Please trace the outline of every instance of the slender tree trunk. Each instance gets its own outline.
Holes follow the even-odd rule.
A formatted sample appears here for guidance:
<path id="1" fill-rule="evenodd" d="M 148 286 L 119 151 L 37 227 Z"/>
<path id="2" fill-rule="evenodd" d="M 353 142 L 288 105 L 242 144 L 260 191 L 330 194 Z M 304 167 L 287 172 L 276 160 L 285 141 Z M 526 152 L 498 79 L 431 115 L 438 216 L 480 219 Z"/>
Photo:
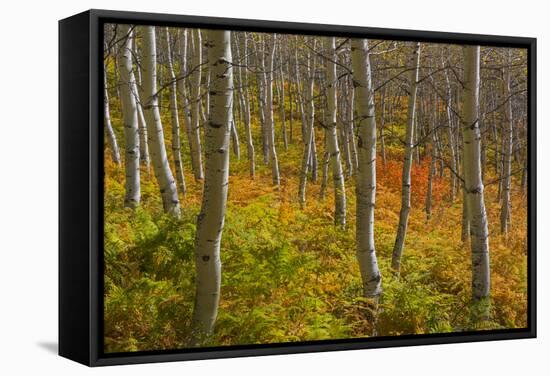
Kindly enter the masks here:
<path id="1" fill-rule="evenodd" d="M 250 175 L 253 179 L 255 175 L 255 152 L 251 130 L 251 108 L 248 84 L 248 72 L 240 66 L 237 71 L 239 75 L 239 82 L 242 82 L 243 84 L 244 116 L 245 129 L 247 148 L 247 155 L 249 162 L 249 167 Z M 247 36 L 245 32 L 243 35 L 243 49 L 240 61 L 242 66 L 248 67 L 249 62 L 248 59 L 248 51 Z"/>
<path id="2" fill-rule="evenodd" d="M 186 195 L 186 185 L 183 170 L 183 165 L 181 159 L 181 153 L 180 130 L 178 109 L 177 90 L 176 76 L 173 68 L 171 46 L 171 40 L 168 28 L 164 28 L 167 46 L 166 52 L 167 56 L 168 71 L 170 80 L 170 105 L 172 132 L 172 154 L 175 168 L 177 183 L 182 195 Z"/>
<path id="3" fill-rule="evenodd" d="M 157 86 L 156 57 L 156 48 L 155 27 L 147 26 L 143 30 L 143 67 L 144 109 L 148 131 L 148 140 L 153 167 L 156 179 L 159 186 L 163 204 L 164 211 L 175 216 L 180 216 L 180 208 L 176 184 L 169 166 L 164 139 L 164 133 L 159 112 Z"/>
<path id="4" fill-rule="evenodd" d="M 135 208 L 140 204 L 140 180 L 139 157 L 139 135 L 136 102 L 131 89 L 135 83 L 132 60 L 132 40 L 133 36 L 130 30 L 130 26 L 121 24 L 122 34 L 126 36 L 118 52 L 118 57 L 120 88 L 125 140 L 125 173 L 126 177 L 125 188 L 125 196 L 124 203 L 125 207 Z"/>
<path id="5" fill-rule="evenodd" d="M 241 159 L 240 158 L 240 146 L 238 132 L 234 118 L 231 125 L 231 143 L 233 152 L 237 160 Z"/>
<path id="6" fill-rule="evenodd" d="M 285 97 L 285 78 L 283 66 L 283 55 L 282 48 L 283 50 L 282 40 L 280 40 L 279 45 L 279 69 L 280 79 L 279 102 L 280 116 L 282 131 L 283 142 L 284 150 L 287 151 L 288 149 L 288 141 L 286 125 Z"/>
<path id="7" fill-rule="evenodd" d="M 260 47 L 257 46 L 256 61 L 258 66 L 257 70 L 258 72 L 256 77 L 258 86 L 258 101 L 259 107 L 262 142 L 263 163 L 268 166 L 270 153 L 269 142 L 269 127 L 267 124 L 267 98 L 266 100 L 267 92 L 267 82 L 265 62 L 265 53 L 266 46 L 265 37 L 261 35 L 259 43 Z"/>
<path id="8" fill-rule="evenodd" d="M 107 75 L 107 71 L 104 64 L 104 110 L 105 130 L 107 137 L 108 142 L 111 152 L 112 161 L 119 167 L 121 163 L 120 158 L 120 154 L 116 136 L 113 129 L 110 116 L 109 99 L 108 88 Z"/>
<path id="9" fill-rule="evenodd" d="M 325 132 L 327 150 L 330 158 L 334 183 L 335 201 L 335 224 L 339 225 L 343 227 L 346 223 L 346 196 L 340 151 L 337 136 L 337 96 L 336 87 L 337 83 L 336 66 L 335 62 L 337 58 L 335 48 L 336 48 L 335 37 L 330 38 L 325 38 L 325 48 L 329 57 L 327 61 L 327 122 Z"/>
<path id="10" fill-rule="evenodd" d="M 303 138 L 304 150 L 301 167 L 299 187 L 299 200 L 302 207 L 305 205 L 306 197 L 306 190 L 307 176 L 310 168 L 313 134 L 313 130 L 315 111 L 313 98 L 314 92 L 314 81 L 313 77 L 314 65 L 314 57 L 310 51 L 308 51 L 307 65 L 308 83 L 305 95 L 308 104 L 307 115 L 307 124 Z"/>
<path id="11" fill-rule="evenodd" d="M 274 63 L 274 58 L 276 42 L 276 33 L 269 37 L 267 56 L 267 73 L 265 74 L 266 80 L 265 92 L 266 106 L 266 131 L 270 162 L 272 170 L 272 180 L 274 186 L 280 187 L 279 165 L 275 144 L 275 135 L 273 113 L 273 83 L 274 79 L 273 75 Z"/>
<path id="12" fill-rule="evenodd" d="M 133 54 L 136 61 L 136 67 L 135 71 L 138 77 L 135 77 L 133 91 L 136 102 L 138 117 L 139 140 L 140 156 L 140 161 L 145 167 L 148 174 L 150 173 L 150 162 L 147 132 L 147 127 L 143 111 L 142 99 L 143 97 L 142 78 L 141 71 L 141 62 L 136 58 L 140 55 L 137 48 L 137 43 L 133 42 Z"/>
<path id="13" fill-rule="evenodd" d="M 325 150 L 322 156 L 322 173 L 320 190 L 319 197 L 320 200 L 324 200 L 326 193 L 329 172 L 330 154 L 327 150 L 327 146 L 326 133 L 325 131 L 324 146 L 324 150 Z"/>
<path id="14" fill-rule="evenodd" d="M 188 55 L 187 53 L 190 39 L 189 34 L 187 29 L 183 29 L 180 38 L 181 42 L 180 49 L 180 74 L 182 78 L 178 82 L 178 86 L 180 97 L 182 100 L 182 108 L 183 116 L 186 132 L 189 142 L 191 139 L 192 129 L 193 125 L 191 105 L 189 101 L 189 91 L 187 87 L 188 77 L 190 73 L 188 67 Z M 189 146 L 191 148 L 190 143 Z M 190 154 L 192 154 L 191 150 Z"/>
<path id="15" fill-rule="evenodd" d="M 350 86 L 350 98 L 349 103 L 350 101 L 349 116 L 349 125 L 348 130 L 349 134 L 348 138 L 349 146 L 351 153 L 353 167 L 353 171 L 357 173 L 359 160 L 358 153 L 356 145 L 355 126 L 355 90 L 354 86 Z"/>
<path id="16" fill-rule="evenodd" d="M 402 177 L 402 198 L 399 222 L 397 230 L 397 234 L 392 256 L 392 267 L 396 272 L 400 272 L 401 260 L 408 224 L 408 220 L 410 209 L 411 175 L 411 171 L 413 154 L 413 146 L 415 119 L 417 85 L 419 72 L 420 50 L 420 43 L 415 43 L 409 66 L 412 68 L 410 78 L 410 92 L 408 108 L 408 121 L 406 130 L 404 159 Z"/>
<path id="17" fill-rule="evenodd" d="M 298 53 L 298 35 L 295 36 L 296 41 L 295 56 L 295 67 L 296 89 L 296 93 L 297 107 L 300 111 L 301 117 L 301 127 L 302 141 L 310 136 L 307 135 L 307 116 L 304 103 L 305 99 L 304 98 L 306 90 L 305 83 L 303 86 L 301 83 L 301 79 L 299 66 Z"/>
<path id="18" fill-rule="evenodd" d="M 145 167 L 148 174 L 150 173 L 150 160 L 148 142 L 147 131 L 147 127 L 143 110 L 141 99 L 138 88 L 135 88 L 134 93 L 136 93 L 139 98 L 137 105 L 138 119 L 139 138 L 140 144 L 140 161 Z"/>
<path id="19" fill-rule="evenodd" d="M 386 161 L 385 140 L 384 128 L 385 126 L 385 112 L 386 102 L 385 104 L 386 91 L 384 87 L 382 90 L 380 108 L 381 106 L 380 123 L 380 149 L 382 160 L 383 166 L 386 166 Z"/>
<path id="20" fill-rule="evenodd" d="M 340 139 L 342 144 L 346 169 L 346 176 L 350 178 L 353 174 L 353 168 L 352 164 L 350 147 L 349 142 L 349 136 L 348 125 L 349 127 L 348 99 L 347 93 L 345 91 L 346 85 L 342 85 L 342 108 L 341 114 L 343 114 L 341 118 L 340 127 Z"/>
<path id="21" fill-rule="evenodd" d="M 357 115 L 358 140 L 357 145 L 359 163 L 358 167 L 356 185 L 356 237 L 357 247 L 356 254 L 362 276 L 364 296 L 378 298 L 382 291 L 382 278 L 378 266 L 375 249 L 374 234 L 374 219 L 376 188 L 376 130 L 374 95 L 372 86 L 371 69 L 368 48 L 368 41 L 364 39 L 351 39 L 351 49 L 353 76 L 353 80 L 356 92 L 355 96 Z"/>
<path id="22" fill-rule="evenodd" d="M 503 195 L 500 217 L 500 228 L 502 234 L 507 235 L 508 233 L 508 219 L 510 215 L 510 196 L 511 174 L 513 138 L 513 118 L 511 92 L 511 82 L 510 65 L 512 64 L 511 51 L 509 48 L 507 54 L 506 66 L 504 73 L 504 99 L 506 102 L 504 105 L 504 119 L 503 132 L 502 136 L 504 141 L 503 153 L 504 165 L 503 163 L 502 184 Z"/>
<path id="23" fill-rule="evenodd" d="M 428 179 L 428 185 L 427 189 L 425 206 L 427 219 L 429 221 L 432 215 L 432 201 L 433 181 L 435 173 L 437 156 L 436 155 L 436 141 L 435 130 L 437 125 L 436 122 L 437 109 L 436 102 L 436 98 L 434 98 L 432 115 L 432 118 L 430 122 L 431 125 L 429 131 L 431 135 L 430 161 L 430 165 Z"/>
<path id="24" fill-rule="evenodd" d="M 453 202 L 457 193 L 457 175 L 458 171 L 457 166 L 455 152 L 455 143 L 453 135 L 452 114 L 451 108 L 452 104 L 452 93 L 447 71 L 445 69 L 446 96 L 446 105 L 447 127 L 447 134 L 450 157 L 451 170 L 450 177 L 450 198 Z"/>
<path id="25" fill-rule="evenodd" d="M 311 142 L 310 164 L 311 176 L 311 182 L 316 183 L 318 179 L 318 167 L 317 150 L 315 132 L 315 127 L 313 126 L 311 130 L 312 133 L 310 142 Z"/>
<path id="26" fill-rule="evenodd" d="M 196 289 L 195 302 L 192 321 L 192 345 L 201 345 L 208 337 L 212 333 L 216 319 L 220 295 L 221 275 L 220 246 L 224 223 L 228 188 L 229 156 L 229 141 L 232 118 L 233 88 L 233 73 L 230 43 L 230 32 L 221 30 L 208 30 L 206 34 L 206 45 L 208 49 L 208 64 L 213 76 L 211 91 L 211 108 L 209 112 L 210 116 L 205 128 L 205 175 L 204 190 L 201 211 L 198 217 L 195 243 L 196 281 Z"/>
<path id="27" fill-rule="evenodd" d="M 463 50 L 464 66 L 464 96 L 462 110 L 462 131 L 464 142 L 464 175 L 466 196 L 470 226 L 470 231 L 472 258 L 472 294 L 474 302 L 483 304 L 476 308 L 476 318 L 483 318 L 487 316 L 489 307 L 488 300 L 490 293 L 490 270 L 487 216 L 484 201 L 484 187 L 481 177 L 480 154 L 479 109 L 480 63 L 480 46 L 464 46 Z"/>
<path id="28" fill-rule="evenodd" d="M 191 64 L 191 70 L 192 70 L 190 86 L 191 102 L 191 127 L 187 127 L 191 159 L 192 169 L 196 180 L 201 180 L 204 178 L 202 158 L 202 149 L 200 137 L 201 97 L 200 89 L 201 81 L 202 59 L 202 44 L 201 31 L 198 29 L 192 29 L 193 41 L 193 52 Z"/>

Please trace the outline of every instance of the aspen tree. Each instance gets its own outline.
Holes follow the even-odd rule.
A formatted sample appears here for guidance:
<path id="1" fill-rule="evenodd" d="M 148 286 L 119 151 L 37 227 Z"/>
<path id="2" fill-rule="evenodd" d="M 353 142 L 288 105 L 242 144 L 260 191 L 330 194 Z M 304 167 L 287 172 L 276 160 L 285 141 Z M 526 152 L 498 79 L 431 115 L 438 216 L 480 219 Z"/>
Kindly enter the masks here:
<path id="1" fill-rule="evenodd" d="M 190 85 L 191 105 L 191 126 L 187 128 L 192 166 L 193 172 L 196 180 L 201 180 L 204 178 L 202 158 L 202 149 L 200 137 L 200 120 L 201 98 L 200 88 L 201 84 L 202 56 L 202 44 L 201 31 L 197 29 L 192 30 L 193 40 L 193 51 L 191 63 L 192 72 Z"/>
<path id="2" fill-rule="evenodd" d="M 224 223 L 228 188 L 229 156 L 229 144 L 230 130 L 233 114 L 233 73 L 230 40 L 230 32 L 221 30 L 208 30 L 206 34 L 207 62 L 212 75 L 209 117 L 205 127 L 205 174 L 204 189 L 201 210 L 197 220 L 197 229 L 195 241 L 196 287 L 195 301 L 192 319 L 192 335 L 191 344 L 195 346 L 201 345 L 212 332 L 215 324 L 220 296 L 221 274 L 220 245 Z"/>
<path id="3" fill-rule="evenodd" d="M 183 172 L 183 165 L 181 159 L 181 154 L 180 131 L 177 94 L 177 87 L 176 76 L 174 71 L 172 59 L 171 42 L 170 34 L 168 28 L 164 28 L 167 48 L 166 49 L 167 59 L 169 77 L 170 81 L 169 85 L 170 93 L 170 107 L 172 131 L 172 153 L 178 186 L 183 196 L 184 194 L 185 196 L 186 190 L 185 178 Z"/>
<path id="4" fill-rule="evenodd" d="M 407 230 L 410 207 L 411 177 L 411 171 L 414 145 L 413 144 L 416 119 L 416 107 L 417 85 L 419 73 L 420 49 L 420 43 L 414 43 L 409 65 L 411 68 L 409 82 L 409 88 L 408 118 L 405 139 L 404 141 L 405 145 L 404 159 L 402 175 L 402 198 L 398 228 L 392 256 L 392 267 L 396 272 L 400 272 L 401 259 Z"/>
<path id="5" fill-rule="evenodd" d="M 280 186 L 279 165 L 275 144 L 273 109 L 273 83 L 274 79 L 273 75 L 274 65 L 274 60 L 276 41 L 276 36 L 274 33 L 266 42 L 268 47 L 267 56 L 267 61 L 266 65 L 267 73 L 265 73 L 265 105 L 266 103 L 265 112 L 265 123 L 269 156 L 272 172 L 272 180 L 274 186 Z"/>
<path id="6" fill-rule="evenodd" d="M 380 144 L 380 150 L 382 161 L 383 166 L 387 165 L 386 164 L 386 158 L 385 135 L 385 130 L 384 132 L 385 124 L 385 120 L 386 98 L 386 88 L 382 88 L 381 99 L 380 110 L 381 108 L 380 119 L 380 128 L 379 132 Z"/>
<path id="7" fill-rule="evenodd" d="M 351 153 L 351 157 L 353 168 L 353 172 L 356 173 L 358 169 L 358 165 L 359 161 L 356 141 L 355 130 L 356 115 L 355 104 L 355 86 L 353 81 L 348 81 L 349 83 L 349 119 L 348 130 L 349 134 L 348 139 L 349 146 Z"/>
<path id="8" fill-rule="evenodd" d="M 144 164 L 148 173 L 150 172 L 150 161 L 147 138 L 147 128 L 142 105 L 143 90 L 142 86 L 141 63 L 138 59 L 139 53 L 137 47 L 137 43 L 133 42 L 133 53 L 135 60 L 135 72 L 136 72 L 133 89 L 132 89 L 136 102 L 138 117 L 139 140 L 140 148 L 140 160 L 142 164 Z"/>
<path id="9" fill-rule="evenodd" d="M 325 128 L 326 145 L 330 160 L 334 183 L 335 205 L 335 224 L 345 227 L 346 221 L 346 197 L 340 151 L 337 136 L 337 93 L 336 89 L 337 83 L 336 66 L 335 62 L 337 58 L 335 49 L 336 47 L 335 37 L 325 38 L 325 48 L 328 58 L 326 62 L 327 74 L 327 112 Z"/>
<path id="10" fill-rule="evenodd" d="M 183 29 L 180 36 L 181 43 L 180 48 L 179 62 L 180 76 L 183 78 L 178 81 L 178 89 L 182 103 L 182 110 L 186 133 L 188 137 L 188 141 L 190 141 L 192 132 L 192 117 L 191 104 L 189 100 L 190 92 L 187 86 L 189 80 L 188 57 L 188 50 L 190 45 L 189 40 L 192 39 L 187 29 Z"/>
<path id="11" fill-rule="evenodd" d="M 164 133 L 161 121 L 158 102 L 156 60 L 156 48 L 155 27 L 147 26 L 143 30 L 143 56 L 142 79 L 143 83 L 144 99 L 143 105 L 148 131 L 148 142 L 150 149 L 150 154 L 156 179 L 158 184 L 162 199 L 164 211 L 175 216 L 180 216 L 180 208 L 176 184 L 169 166 L 164 140 Z"/>
<path id="12" fill-rule="evenodd" d="M 247 151 L 247 156 L 249 163 L 249 169 L 250 175 L 253 179 L 255 175 L 255 151 L 252 137 L 251 124 L 251 112 L 250 97 L 248 83 L 248 75 L 246 69 L 249 63 L 248 58 L 248 50 L 247 33 L 242 33 L 242 51 L 241 49 L 239 40 L 237 38 L 238 34 L 232 34 L 236 37 L 234 45 L 239 59 L 239 64 L 236 71 L 239 84 L 240 97 L 242 97 L 242 102 L 243 112 L 245 131 Z"/>
<path id="13" fill-rule="evenodd" d="M 513 142 L 513 116 L 512 109 L 511 86 L 511 67 L 512 61 L 511 50 L 507 49 L 505 62 L 506 66 L 504 69 L 504 80 L 503 84 L 504 88 L 504 117 L 503 132 L 502 136 L 503 140 L 503 161 L 502 184 L 502 203 L 500 215 L 500 225 L 501 233 L 507 235 L 508 231 L 508 226 L 510 211 L 510 195 L 511 173 Z"/>
<path id="14" fill-rule="evenodd" d="M 234 118 L 236 117 L 234 116 L 232 121 L 230 135 L 231 133 L 231 143 L 233 152 L 237 160 L 241 159 L 240 158 L 240 146 L 238 132 L 236 122 Z"/>
<path id="15" fill-rule="evenodd" d="M 314 138 L 314 133 L 313 129 L 314 125 L 315 110 L 313 97 L 314 93 L 314 78 L 313 74 L 314 70 L 315 59 L 312 53 L 308 50 L 307 61 L 307 65 L 308 83 L 305 89 L 305 99 L 308 103 L 307 112 L 306 110 L 307 116 L 305 120 L 306 126 L 303 137 L 304 149 L 300 173 L 299 192 L 299 201 L 303 208 L 305 204 L 306 200 L 306 192 L 307 176 L 311 166 L 310 164 L 311 160 L 312 146 Z"/>
<path id="16" fill-rule="evenodd" d="M 122 33 L 125 36 L 119 49 L 117 58 L 119 70 L 119 82 L 124 127 L 125 143 L 125 192 L 124 206 L 133 208 L 137 207 L 140 201 L 140 180 L 139 157 L 139 137 L 136 101 L 131 89 L 135 83 L 135 79 L 133 71 L 132 54 L 132 41 L 133 35 L 130 25 L 120 25 Z"/>
<path id="17" fill-rule="evenodd" d="M 284 149 L 286 152 L 288 149 L 288 141 L 286 123 L 285 98 L 285 77 L 283 59 L 283 39 L 279 39 L 279 68 L 280 84 L 280 88 L 278 93 L 279 99 L 279 105 L 281 122 L 283 143 Z"/>
<path id="18" fill-rule="evenodd" d="M 264 35 L 258 35 L 259 40 L 255 44 L 256 53 L 255 54 L 256 75 L 257 93 L 258 107 L 262 145 L 262 155 L 264 164 L 267 165 L 269 161 L 269 152 L 268 135 L 266 121 L 266 109 L 267 105 L 266 100 L 266 88 L 267 82 L 266 78 L 265 57 L 265 50 Z"/>
<path id="19" fill-rule="evenodd" d="M 464 76 L 463 80 L 464 94 L 461 118 L 461 124 L 464 146 L 463 164 L 464 176 L 464 185 L 466 196 L 469 222 L 472 264 L 472 295 L 474 303 L 480 303 L 476 310 L 479 317 L 487 317 L 489 308 L 490 284 L 489 238 L 487 218 L 484 200 L 484 187 L 481 176 L 480 153 L 479 106 L 480 66 L 480 46 L 463 46 Z"/>
<path id="20" fill-rule="evenodd" d="M 109 103 L 108 85 L 107 78 L 107 72 L 104 64 L 104 113 L 105 129 L 107 136 L 108 143 L 111 150 L 111 154 L 112 160 L 116 165 L 120 166 L 120 154 L 116 136 L 113 129 L 111 121 Z"/>
<path id="21" fill-rule="evenodd" d="M 455 152 L 455 143 L 453 135 L 452 112 L 451 108 L 452 102 L 452 93 L 448 74 L 447 70 L 444 70 L 445 74 L 446 93 L 445 102 L 445 111 L 447 119 L 447 132 L 448 144 L 450 155 L 451 172 L 450 175 L 451 184 L 450 189 L 450 195 L 451 201 L 454 201 L 457 193 L 457 175 L 458 171 L 457 166 Z"/>
<path id="22" fill-rule="evenodd" d="M 357 147 L 358 159 L 358 166 L 356 184 L 356 254 L 360 269 L 363 284 L 364 296 L 376 298 L 382 293 L 382 279 L 379 269 L 375 250 L 374 231 L 374 219 L 376 188 L 376 131 L 374 95 L 372 84 L 372 76 L 367 39 L 351 39 L 351 52 L 353 75 L 353 84 L 355 88 L 356 118 L 358 133 Z"/>

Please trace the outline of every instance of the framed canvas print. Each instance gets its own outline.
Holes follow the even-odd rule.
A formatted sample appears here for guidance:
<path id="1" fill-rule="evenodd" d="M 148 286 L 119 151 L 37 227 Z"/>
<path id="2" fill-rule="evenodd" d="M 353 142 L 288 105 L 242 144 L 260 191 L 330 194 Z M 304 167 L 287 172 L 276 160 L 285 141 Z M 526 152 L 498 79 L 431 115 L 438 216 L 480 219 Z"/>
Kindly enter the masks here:
<path id="1" fill-rule="evenodd" d="M 523 338 L 536 336 L 535 220 L 536 40 L 530 38 L 478 35 L 95 10 L 90 10 L 59 22 L 60 205 L 59 354 L 89 366 Z"/>

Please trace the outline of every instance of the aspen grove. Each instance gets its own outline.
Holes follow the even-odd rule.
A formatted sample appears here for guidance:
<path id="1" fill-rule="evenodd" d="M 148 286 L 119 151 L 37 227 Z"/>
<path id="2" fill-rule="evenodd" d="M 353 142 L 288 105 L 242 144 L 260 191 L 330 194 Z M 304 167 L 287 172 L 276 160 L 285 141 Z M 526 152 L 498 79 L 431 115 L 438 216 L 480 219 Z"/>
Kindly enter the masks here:
<path id="1" fill-rule="evenodd" d="M 103 125 L 104 129 L 104 343 L 106 352 L 134 351 L 451 332 L 527 327 L 527 50 L 512 48 L 418 42 L 119 24 L 104 25 Z"/>

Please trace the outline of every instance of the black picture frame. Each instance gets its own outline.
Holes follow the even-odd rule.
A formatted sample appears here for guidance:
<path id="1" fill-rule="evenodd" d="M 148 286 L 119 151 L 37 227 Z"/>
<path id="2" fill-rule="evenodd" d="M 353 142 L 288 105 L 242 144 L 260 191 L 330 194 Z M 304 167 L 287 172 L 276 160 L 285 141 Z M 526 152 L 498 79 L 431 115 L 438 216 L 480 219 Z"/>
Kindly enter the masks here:
<path id="1" fill-rule="evenodd" d="M 250 356 L 436 344 L 528 338 L 536 338 L 536 38 L 530 38 L 437 32 L 253 20 L 99 10 L 90 10 L 59 21 L 59 355 L 90 366 Z M 363 338 L 270 344 L 104 354 L 103 347 L 103 140 L 102 92 L 103 88 L 102 45 L 104 23 L 124 23 L 226 29 L 230 30 L 340 36 L 431 42 L 470 44 L 525 48 L 528 52 L 528 322 L 528 328 L 456 333 Z"/>

